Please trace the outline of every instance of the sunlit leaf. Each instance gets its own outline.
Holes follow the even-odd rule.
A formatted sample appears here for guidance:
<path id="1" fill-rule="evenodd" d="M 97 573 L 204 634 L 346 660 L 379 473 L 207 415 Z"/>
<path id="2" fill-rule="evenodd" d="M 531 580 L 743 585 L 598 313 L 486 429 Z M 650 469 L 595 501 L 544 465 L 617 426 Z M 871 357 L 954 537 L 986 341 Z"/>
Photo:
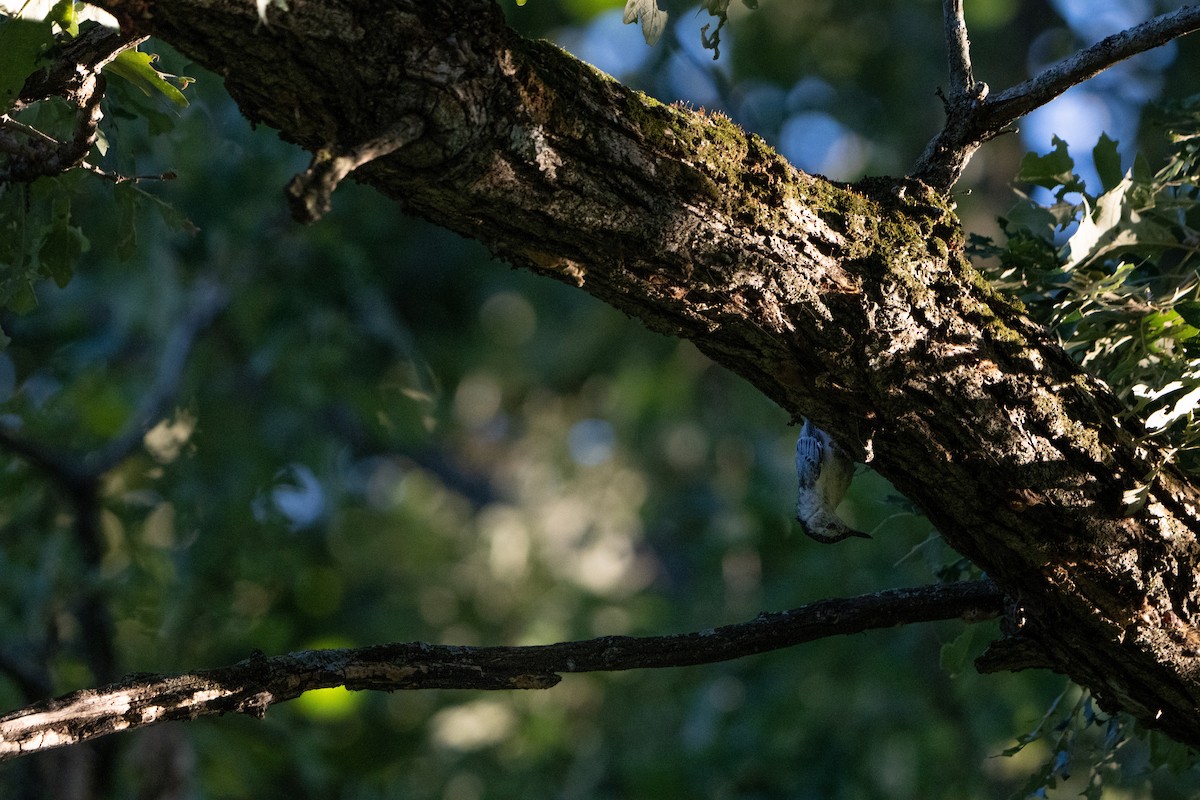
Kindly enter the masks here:
<path id="1" fill-rule="evenodd" d="M 105 73 L 119 76 L 138 88 L 149 97 L 159 93 L 181 109 L 189 104 L 181 90 L 194 81 L 192 78 L 172 75 L 161 72 L 153 67 L 153 63 L 157 59 L 156 55 L 131 49 L 123 51 L 120 55 L 104 68 Z"/>
<path id="2" fill-rule="evenodd" d="M 1120 238 L 1123 231 L 1119 226 L 1122 221 L 1123 205 L 1126 193 L 1132 185 L 1132 180 L 1127 178 L 1122 180 L 1111 190 L 1105 193 L 1098 199 L 1093 211 L 1084 200 L 1084 210 L 1077 229 L 1067 243 L 1068 259 L 1065 266 L 1069 268 L 1096 257 L 1115 247 L 1135 241 L 1132 237 Z"/>
<path id="3" fill-rule="evenodd" d="M 1180 397 L 1171 408 L 1163 408 L 1156 411 L 1146 418 L 1145 425 L 1148 430 L 1159 430 L 1168 426 L 1179 419 L 1190 416 L 1200 405 L 1200 386 Z"/>
<path id="4" fill-rule="evenodd" d="M 665 28 L 668 17 L 667 13 L 658 7 L 657 0 L 627 0 L 623 15 L 623 23 L 629 24 L 640 19 L 644 39 L 648 45 L 654 45 L 659 39 Z"/>
<path id="5" fill-rule="evenodd" d="M 1145 504 L 1149 494 L 1150 484 L 1142 484 L 1125 491 L 1122 495 L 1122 502 L 1125 516 L 1131 516 L 1137 513 Z"/>

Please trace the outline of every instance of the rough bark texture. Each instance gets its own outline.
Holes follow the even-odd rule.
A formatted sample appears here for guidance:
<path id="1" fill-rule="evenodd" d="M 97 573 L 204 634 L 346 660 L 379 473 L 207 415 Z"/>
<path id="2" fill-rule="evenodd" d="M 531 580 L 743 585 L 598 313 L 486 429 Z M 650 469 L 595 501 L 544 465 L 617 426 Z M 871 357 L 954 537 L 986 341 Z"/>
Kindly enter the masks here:
<path id="1" fill-rule="evenodd" d="M 0 717 L 0 761 L 35 751 L 62 746 L 165 721 L 236 712 L 262 716 L 270 705 L 295 698 L 307 690 L 334 687 L 387 690 L 446 688 L 485 690 L 546 689 L 559 683 L 561 674 L 688 666 L 739 658 L 822 638 L 911 623 L 957 618 L 972 622 L 995 618 L 1001 611 L 1003 597 L 993 582 L 985 580 L 882 592 L 860 597 L 821 601 L 790 611 L 759 615 L 755 620 L 692 633 L 653 637 L 613 636 L 541 646 L 471 647 L 411 643 L 299 652 L 268 658 L 260 653 L 235 665 L 172 677 L 133 675 L 114 685 L 75 692 Z"/>
<path id="2" fill-rule="evenodd" d="M 1200 745 L 1197 555 L 1198 490 L 1167 470 L 1159 475 L 1144 509 L 1125 517 L 1121 495 L 1152 471 L 1159 456 L 1118 420 L 1121 410 L 1105 386 L 1085 374 L 1031 321 L 987 285 L 963 257 L 960 224 L 944 198 L 915 181 L 876 179 L 845 187 L 802 173 L 724 118 L 662 105 L 628 90 L 548 44 L 525 41 L 507 29 L 491 0 L 301 0 L 261 25 L 250 0 L 106 0 L 102 4 L 140 31 L 160 37 L 220 74 L 246 115 L 327 159 L 352 154 L 419 118 L 423 135 L 353 174 L 414 213 L 481 241 L 512 263 L 572 283 L 663 333 L 689 338 L 714 359 L 745 377 L 790 413 L 810 417 L 922 507 L 955 548 L 984 568 L 1017 603 L 1013 666 L 1039 662 L 1093 689 L 1101 699 L 1191 745 Z"/>

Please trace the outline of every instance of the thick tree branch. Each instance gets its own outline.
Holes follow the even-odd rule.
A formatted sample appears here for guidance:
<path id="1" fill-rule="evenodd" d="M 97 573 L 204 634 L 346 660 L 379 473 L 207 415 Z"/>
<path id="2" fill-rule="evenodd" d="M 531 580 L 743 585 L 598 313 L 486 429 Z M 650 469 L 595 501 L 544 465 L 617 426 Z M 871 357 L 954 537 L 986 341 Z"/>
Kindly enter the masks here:
<path id="1" fill-rule="evenodd" d="M 1003 608 L 1003 597 L 992 581 L 984 581 L 887 591 L 855 598 L 822 601 L 790 611 L 761 614 L 753 620 L 694 633 L 642 638 L 619 636 L 541 646 L 511 647 L 440 646 L 422 643 L 382 645 L 361 648 L 299 652 L 273 657 L 257 655 L 231 666 L 171 677 L 139 675 L 107 687 L 76 692 L 0 716 L 0 761 L 163 721 L 239 712 L 262 716 L 269 706 L 294 698 L 308 690 L 342 686 L 359 691 L 443 688 L 500 690 L 549 688 L 560 682 L 562 674 L 708 664 L 774 650 L 827 637 L 934 620 L 959 619 L 972 623 L 997 617 Z"/>
<path id="2" fill-rule="evenodd" d="M 295 5 L 264 28 L 250 0 L 104 0 L 102 4 L 219 72 L 248 119 L 268 124 L 311 151 L 350 152 L 412 115 L 423 121 L 421 138 L 355 170 L 354 176 L 416 214 L 484 243 L 512 263 L 573 284 L 661 332 L 689 339 L 718 362 L 743 376 L 795 417 L 807 416 L 921 507 L 953 547 L 982 568 L 1024 609 L 1023 636 L 1046 653 L 1045 662 L 1088 687 L 1109 707 L 1119 706 L 1181 741 L 1200 746 L 1200 656 L 1190 636 L 1200 627 L 1200 489 L 1169 469 L 1153 473 L 1164 459 L 1106 387 L 1080 369 L 1042 329 L 987 284 L 965 259 L 962 229 L 945 195 L 917 181 L 877 179 L 846 187 L 800 172 L 724 117 L 669 108 L 629 90 L 552 46 L 517 37 L 491 0 L 396 0 L 383 8 L 363 0 L 321 0 Z M 1145 506 L 1129 515 L 1121 497 L 1154 473 Z"/>
<path id="3" fill-rule="evenodd" d="M 1054 99 L 1073 86 L 1083 82 L 1119 62 L 1164 44 L 1200 28 L 1200 6 L 1194 5 L 1161 15 L 1132 28 L 1113 35 L 1051 66 L 1027 81 L 988 97 L 986 85 L 980 84 L 973 97 L 963 96 L 974 83 L 971 78 L 966 28 L 961 15 L 961 0 L 946 0 L 946 36 L 951 77 L 951 97 L 947 99 L 947 120 L 944 128 L 929 144 L 912 171 L 913 176 L 940 190 L 947 190 L 958 180 L 967 162 L 979 145 L 998 135 L 1023 116 Z"/>

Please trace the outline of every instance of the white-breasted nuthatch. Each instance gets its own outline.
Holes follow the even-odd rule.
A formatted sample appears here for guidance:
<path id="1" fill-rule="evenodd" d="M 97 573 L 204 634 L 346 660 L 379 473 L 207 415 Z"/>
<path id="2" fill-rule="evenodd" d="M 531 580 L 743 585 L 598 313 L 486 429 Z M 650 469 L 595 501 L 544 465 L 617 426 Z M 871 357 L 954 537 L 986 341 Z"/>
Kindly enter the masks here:
<path id="1" fill-rule="evenodd" d="M 845 495 L 853 475 L 854 467 L 852 460 L 827 434 L 805 419 L 801 427 L 796 447 L 796 465 L 798 480 L 798 493 L 796 505 L 796 516 L 806 534 L 817 542 L 834 543 L 849 537 L 871 538 L 868 534 L 848 528 L 835 514 L 835 510 Z"/>

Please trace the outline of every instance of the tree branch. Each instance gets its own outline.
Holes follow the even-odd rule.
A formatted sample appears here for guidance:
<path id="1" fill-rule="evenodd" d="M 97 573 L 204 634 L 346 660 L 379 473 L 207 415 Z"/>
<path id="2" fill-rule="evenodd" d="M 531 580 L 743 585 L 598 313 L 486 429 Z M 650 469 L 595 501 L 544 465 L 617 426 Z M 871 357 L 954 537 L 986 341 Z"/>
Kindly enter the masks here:
<path id="1" fill-rule="evenodd" d="M 964 16 L 962 0 L 943 0 L 944 32 L 949 71 L 949 83 L 951 92 L 958 93 L 969 91 L 973 87 L 975 82 L 971 62 L 969 38 Z"/>
<path id="2" fill-rule="evenodd" d="M 1003 607 L 1003 595 L 991 580 L 893 590 L 841 600 L 825 600 L 786 612 L 764 613 L 750 621 L 693 633 L 642 638 L 618 636 L 540 646 L 508 647 L 464 647 L 413 643 L 291 653 L 270 658 L 259 654 L 227 667 L 168 677 L 137 675 L 105 688 L 82 690 L 0 716 L 0 761 L 163 721 L 239 712 L 263 716 L 269 706 L 294 698 L 308 690 L 344 686 L 355 691 L 445 688 L 498 690 L 551 688 L 561 680 L 561 674 L 686 666 L 713 663 L 774 650 L 822 638 L 933 620 L 958 619 L 972 623 L 998 617 Z"/>
<path id="3" fill-rule="evenodd" d="M 1122 500 L 1164 456 L 1129 420 L 1127 408 L 968 264 L 960 222 L 945 194 L 917 181 L 870 178 L 850 187 L 800 172 L 723 116 L 667 107 L 630 90 L 550 45 L 520 38 L 492 0 L 395 0 L 379 15 L 350 0 L 320 0 L 294 5 L 265 29 L 246 0 L 99 0 L 216 72 L 248 118 L 315 152 L 336 141 L 345 153 L 413 114 L 425 123 L 419 139 L 357 169 L 353 176 L 418 215 L 480 242 L 515 265 L 570 283 L 660 332 L 693 341 L 702 352 L 746 379 L 795 418 L 807 417 L 886 478 L 927 514 L 953 548 L 982 568 L 1026 611 L 1022 634 L 1045 650 L 1048 664 L 1093 690 L 1108 709 L 1118 706 L 1182 742 L 1200 746 L 1200 679 L 1189 631 L 1200 631 L 1199 487 L 1169 468 L 1156 473 L 1143 508 L 1130 511 Z M 968 126 L 962 138 L 943 141 L 951 170 L 934 186 L 949 187 L 977 142 Z"/>
<path id="4" fill-rule="evenodd" d="M 1017 120 L 1057 97 L 1073 86 L 1083 82 L 1119 62 L 1200 29 L 1200 5 L 1192 5 L 1157 17 L 1109 37 L 1051 66 L 1027 81 L 988 97 L 986 84 L 979 84 L 974 99 L 961 100 L 953 96 L 947 100 L 947 120 L 943 129 L 929 144 L 912 169 L 912 176 L 942 191 L 948 191 L 960 177 L 967 162 L 979 146 L 1002 132 Z M 952 92 L 961 87 L 964 76 L 969 76 L 970 65 L 965 25 L 961 23 L 961 0 L 944 0 L 946 9 L 946 37 L 952 82 Z"/>
<path id="5" fill-rule="evenodd" d="M 9 155 L 7 162 L 0 170 L 0 182 L 30 182 L 40 177 L 60 174 L 83 164 L 98 135 L 106 84 L 101 70 L 122 52 L 138 45 L 144 38 L 116 32 L 97 25 L 84 30 L 74 39 L 61 46 L 51 64 L 28 78 L 10 109 L 0 109 L 0 151 Z M 7 113 L 18 111 L 50 96 L 61 96 L 77 108 L 71 138 L 61 141 L 10 118 Z"/>
<path id="6" fill-rule="evenodd" d="M 988 129 L 995 132 L 1055 98 L 1073 86 L 1083 82 L 1116 64 L 1133 56 L 1160 46 L 1200 28 L 1200 5 L 1192 5 L 1158 16 L 1127 30 L 1111 35 L 1091 46 L 1049 67 L 1030 79 L 995 95 L 988 104 L 989 114 Z"/>

